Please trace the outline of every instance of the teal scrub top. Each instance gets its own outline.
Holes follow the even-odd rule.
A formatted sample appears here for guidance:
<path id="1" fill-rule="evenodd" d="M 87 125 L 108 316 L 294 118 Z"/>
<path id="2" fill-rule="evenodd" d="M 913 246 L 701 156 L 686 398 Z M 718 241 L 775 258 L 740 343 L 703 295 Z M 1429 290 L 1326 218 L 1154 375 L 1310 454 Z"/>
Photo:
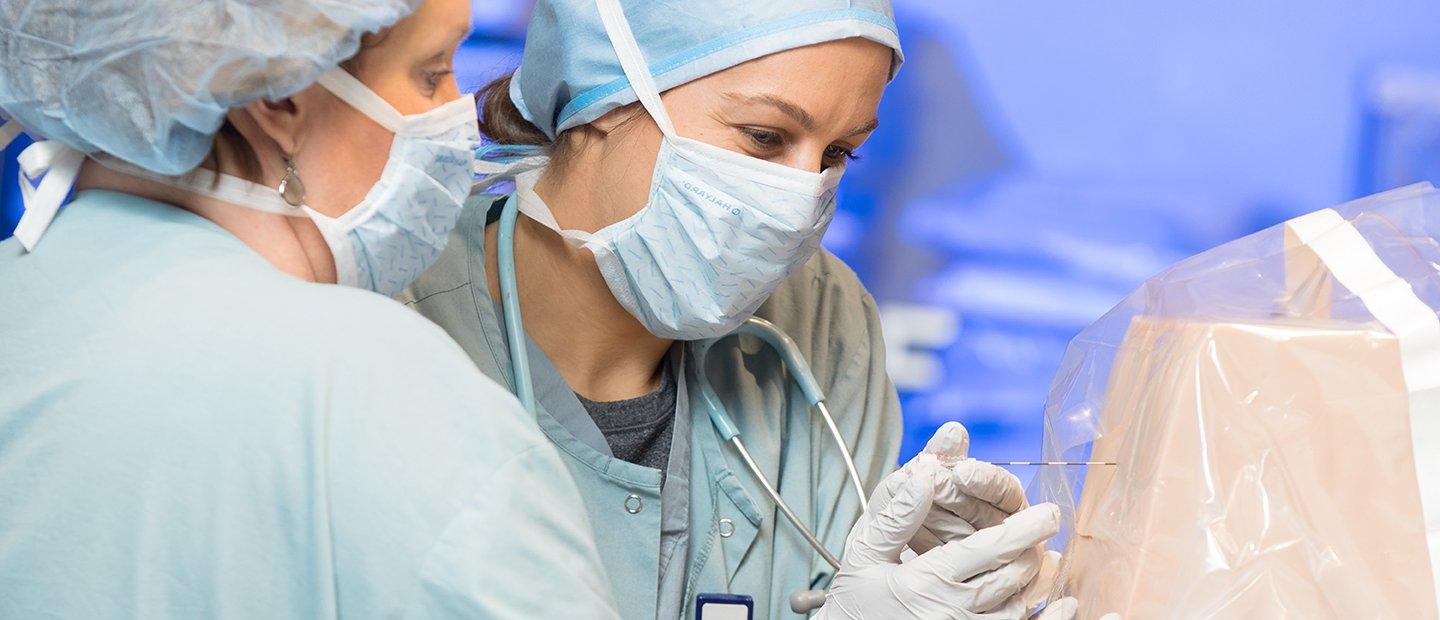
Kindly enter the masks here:
<path id="1" fill-rule="evenodd" d="M 0 243 L 0 617 L 147 617 L 280 618 L 358 617 L 617 617 L 578 491 L 555 449 L 507 391 L 484 377 L 442 331 L 392 300 L 367 291 L 305 282 L 280 272 L 224 229 L 183 209 L 121 193 L 85 190 L 62 210 L 33 253 L 25 253 L 14 239 Z"/>
<path id="2" fill-rule="evenodd" d="M 559 449 L 584 498 L 615 597 L 625 618 L 693 618 L 696 593 L 733 593 L 754 596 L 757 618 L 797 617 L 789 608 L 788 597 L 796 591 L 827 587 L 834 571 L 781 516 L 731 446 L 720 440 L 693 388 L 697 366 L 683 342 L 671 357 L 680 379 L 675 442 L 663 490 L 659 471 L 613 458 L 584 412 L 566 404 L 575 397 L 533 343 L 528 343 L 539 403 L 538 421 L 543 432 Z M 895 466 L 901 434 L 898 398 L 885 370 L 883 342 L 875 303 L 848 268 L 830 253 L 821 252 L 783 283 L 758 312 L 794 338 L 822 386 L 838 426 L 853 450 L 863 483 L 870 490 Z M 840 454 L 772 349 L 748 337 L 727 339 L 712 349 L 706 374 L 738 426 L 752 456 L 794 510 L 837 556 L 860 509 Z M 473 196 L 439 261 L 399 298 L 448 331 L 487 376 L 511 386 L 508 345 L 498 307 L 488 292 L 484 230 L 497 196 Z M 684 562 L 669 561 L 675 548 L 684 548 Z M 681 533 L 671 524 L 679 514 Z"/>

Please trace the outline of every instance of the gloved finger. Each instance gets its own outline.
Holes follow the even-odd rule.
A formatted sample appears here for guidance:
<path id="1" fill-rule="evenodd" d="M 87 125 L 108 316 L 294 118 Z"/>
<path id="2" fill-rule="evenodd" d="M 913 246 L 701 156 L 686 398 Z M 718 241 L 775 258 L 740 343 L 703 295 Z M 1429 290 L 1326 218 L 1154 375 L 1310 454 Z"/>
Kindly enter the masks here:
<path id="1" fill-rule="evenodd" d="M 923 523 L 925 515 L 929 512 L 933 496 L 933 486 L 927 476 L 918 476 L 908 470 L 902 469 L 892 476 L 898 478 L 898 487 L 885 505 L 881 507 L 871 505 L 870 510 L 857 521 L 848 538 L 844 561 L 851 566 L 860 567 L 878 564 L 896 564 L 907 542 L 912 539 Z"/>
<path id="2" fill-rule="evenodd" d="M 1073 597 L 1065 597 L 1049 604 L 1034 620 L 1073 620 L 1078 610 L 1078 601 Z M 1119 620 L 1118 617 L 1112 620 Z"/>
<path id="3" fill-rule="evenodd" d="M 889 502 L 890 498 L 894 495 L 895 491 L 905 484 L 905 468 L 899 468 L 887 475 L 875 488 L 870 497 L 868 502 L 871 507 L 882 507 Z"/>
<path id="4" fill-rule="evenodd" d="M 911 468 L 922 463 L 933 463 L 946 467 L 965 460 L 969 445 L 969 433 L 960 423 L 951 421 L 941 426 L 929 440 L 922 451 L 905 464 L 904 468 Z M 888 500 L 894 489 L 888 489 L 883 485 L 878 485 L 870 499 L 870 503 L 882 503 Z"/>
<path id="5" fill-rule="evenodd" d="M 921 453 L 935 455 L 944 466 L 949 466 L 962 461 L 966 459 L 970 440 L 967 429 L 959 422 L 951 421 L 943 424 L 928 441 Z"/>
<path id="6" fill-rule="evenodd" d="M 978 574 L 995 569 L 1015 560 L 1021 554 L 1058 533 L 1060 516 L 1058 507 L 1051 503 L 1044 503 L 1018 512 L 999 525 L 984 529 L 963 540 L 949 542 L 922 555 L 900 568 L 923 575 L 929 574 L 949 582 L 965 581 Z"/>
<path id="7" fill-rule="evenodd" d="M 1013 474 L 993 465 L 977 461 L 965 461 L 949 469 L 950 476 L 937 487 L 935 505 L 956 516 L 963 527 L 977 530 L 997 525 L 1012 514 L 1028 505 L 1020 482 Z M 970 534 L 961 530 L 937 532 L 936 523 L 926 524 L 943 542 Z M 954 535 L 948 538 L 944 537 L 947 532 Z"/>
<path id="8" fill-rule="evenodd" d="M 1028 506 L 1023 487 L 1015 475 L 995 465 L 986 462 L 974 460 L 966 460 L 951 466 L 952 479 L 957 487 L 957 491 L 965 496 L 976 498 L 993 506 L 1006 514 L 1012 514 Z"/>
<path id="9" fill-rule="evenodd" d="M 1059 575 L 1059 570 L 1061 554 L 1055 551 L 1043 551 L 1040 568 L 1035 577 L 1019 595 L 1025 601 L 1027 610 L 1033 609 L 1048 597 Z"/>
<path id="10" fill-rule="evenodd" d="M 1022 553 L 1013 561 L 994 570 L 982 573 L 966 581 L 972 592 L 972 602 L 971 609 L 982 612 L 989 611 L 1003 605 L 1027 586 L 1032 580 L 1040 568 L 1042 557 L 1038 549 L 1032 547 Z"/>
<path id="11" fill-rule="evenodd" d="M 924 526 L 918 531 L 916 537 L 911 542 L 910 546 L 917 553 L 923 553 L 952 540 L 960 540 L 976 532 L 977 528 L 971 525 L 968 521 L 935 503 L 926 519 Z"/>
<path id="12" fill-rule="evenodd" d="M 922 526 L 917 532 L 916 536 L 910 541 L 909 548 L 916 554 L 922 554 L 936 547 L 943 545 L 945 541 L 941 540 L 937 535 L 927 528 Z"/>
<path id="13" fill-rule="evenodd" d="M 958 515 L 937 505 L 932 503 L 932 508 L 926 516 L 924 525 L 910 542 L 910 548 L 919 554 L 950 541 L 960 539 L 974 533 L 976 529 Z M 924 459 L 917 457 L 905 466 L 916 475 L 928 477 L 936 493 L 954 487 L 949 469 L 933 459 Z"/>
<path id="14" fill-rule="evenodd" d="M 953 483 L 947 483 L 936 490 L 936 506 L 949 512 L 976 530 L 1000 524 L 1014 512 L 1005 512 L 987 502 L 966 494 Z"/>

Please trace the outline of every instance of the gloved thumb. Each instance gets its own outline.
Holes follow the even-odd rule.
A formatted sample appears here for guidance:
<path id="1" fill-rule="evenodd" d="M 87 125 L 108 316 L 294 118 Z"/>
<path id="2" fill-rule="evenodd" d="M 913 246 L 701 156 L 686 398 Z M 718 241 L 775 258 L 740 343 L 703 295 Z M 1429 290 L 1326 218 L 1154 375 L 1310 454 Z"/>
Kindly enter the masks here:
<path id="1" fill-rule="evenodd" d="M 941 426 L 930 439 L 921 453 L 935 455 L 943 465 L 948 467 L 967 458 L 970 440 L 967 429 L 959 422 L 951 421 Z"/>
<path id="2" fill-rule="evenodd" d="M 871 504 L 870 509 L 855 525 L 848 539 L 844 563 L 855 568 L 879 564 L 899 564 L 901 552 L 922 525 L 931 508 L 934 491 L 933 477 L 926 473 L 915 473 L 906 467 L 891 473 L 883 485 L 894 488 L 894 494 L 883 504 Z"/>

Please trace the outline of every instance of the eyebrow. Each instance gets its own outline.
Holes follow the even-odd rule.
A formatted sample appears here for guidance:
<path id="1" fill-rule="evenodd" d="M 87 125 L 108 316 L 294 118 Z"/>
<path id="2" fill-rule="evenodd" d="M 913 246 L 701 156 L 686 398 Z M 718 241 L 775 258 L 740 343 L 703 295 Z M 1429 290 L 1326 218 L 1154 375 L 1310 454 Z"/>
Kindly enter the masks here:
<path id="1" fill-rule="evenodd" d="M 879 125 L 879 118 L 872 118 L 871 120 L 859 126 L 847 133 L 845 137 L 851 137 L 868 133 L 874 131 Z"/>
<path id="2" fill-rule="evenodd" d="M 473 31 L 473 27 L 469 24 L 460 24 L 450 30 L 448 38 L 442 40 L 449 42 L 454 42 L 458 44 L 462 44 L 469 39 Z"/>
<path id="3" fill-rule="evenodd" d="M 724 94 L 726 98 L 744 103 L 770 105 L 793 119 L 807 131 L 814 131 L 816 124 L 814 117 L 801 107 L 781 97 L 769 94 L 757 95 L 746 95 L 732 92 Z M 877 117 L 870 120 L 847 133 L 844 137 L 852 137 L 870 132 L 877 128 L 880 122 Z"/>
<path id="4" fill-rule="evenodd" d="M 454 42 L 458 45 L 462 45 L 470 36 L 473 31 L 472 27 L 468 25 L 460 25 L 451 29 L 449 38 L 441 40 L 449 42 Z M 435 62 L 444 59 L 449 55 L 453 55 L 454 50 L 446 49 L 442 49 L 432 56 L 422 61 L 426 63 Z"/>
<path id="5" fill-rule="evenodd" d="M 744 103 L 770 105 L 795 120 L 801 127 L 808 131 L 813 131 L 816 124 L 814 117 L 794 103 L 780 97 L 768 94 L 758 95 L 744 95 L 732 92 L 724 94 L 726 98 Z"/>

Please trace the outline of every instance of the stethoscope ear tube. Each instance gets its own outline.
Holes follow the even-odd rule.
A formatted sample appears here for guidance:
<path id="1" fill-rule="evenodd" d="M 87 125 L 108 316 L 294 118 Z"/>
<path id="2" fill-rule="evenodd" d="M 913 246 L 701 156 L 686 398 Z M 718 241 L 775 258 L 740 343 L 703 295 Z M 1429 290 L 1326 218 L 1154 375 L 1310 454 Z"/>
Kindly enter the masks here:
<path id="1" fill-rule="evenodd" d="M 518 217 L 518 201 L 512 195 L 502 207 L 497 238 L 497 257 L 502 306 L 511 362 L 512 382 L 517 397 L 526 411 L 532 415 L 536 414 L 536 402 L 528 357 L 528 350 L 520 311 L 516 280 L 514 241 L 515 228 Z"/>
<path id="2" fill-rule="evenodd" d="M 790 372 L 811 405 L 817 405 L 823 402 L 825 397 L 807 362 L 793 339 L 769 321 L 759 317 L 752 316 L 737 328 L 731 335 L 747 334 L 755 336 L 770 345 L 782 358 L 785 366 Z"/>
<path id="3" fill-rule="evenodd" d="M 780 511 L 805 538 L 810 545 L 837 571 L 841 568 L 839 560 L 825 548 L 812 531 L 797 516 L 762 472 L 749 454 L 737 433 L 729 442 L 734 446 L 748 468 L 759 482 Z"/>
<path id="4" fill-rule="evenodd" d="M 738 429 L 723 409 L 713 391 L 709 389 L 709 383 L 704 371 L 709 350 L 721 339 L 735 335 L 744 334 L 755 336 L 770 345 L 781 357 L 784 365 L 812 406 L 812 411 L 819 414 L 839 450 L 861 507 L 862 512 L 868 509 L 868 498 L 859 476 L 852 453 L 828 409 L 823 392 L 808 363 L 793 339 L 769 321 L 759 317 L 751 317 L 732 333 L 726 336 L 697 343 L 695 353 L 702 397 L 712 420 L 726 442 L 739 434 Z"/>

